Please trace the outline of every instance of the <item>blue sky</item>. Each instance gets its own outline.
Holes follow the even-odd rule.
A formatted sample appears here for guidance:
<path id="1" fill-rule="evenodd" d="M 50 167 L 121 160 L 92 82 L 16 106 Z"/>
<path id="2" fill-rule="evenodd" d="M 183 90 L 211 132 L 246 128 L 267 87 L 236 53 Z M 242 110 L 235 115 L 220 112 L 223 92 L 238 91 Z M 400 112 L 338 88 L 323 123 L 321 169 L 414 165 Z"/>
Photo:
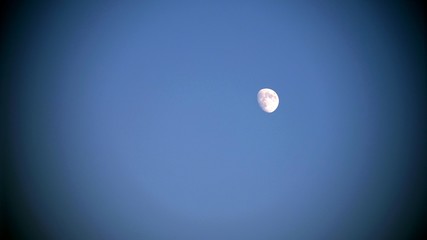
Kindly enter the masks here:
<path id="1" fill-rule="evenodd" d="M 97 238 L 112 239 L 352 239 L 388 236 L 388 229 L 398 224 L 396 216 L 408 217 L 405 206 L 411 202 L 402 196 L 415 163 L 408 161 L 412 144 L 418 139 L 418 100 L 424 98 L 420 90 L 421 64 L 425 56 L 417 55 L 421 37 L 405 27 L 407 12 L 396 12 L 397 6 L 383 9 L 379 4 L 353 2 L 305 3 L 253 1 L 249 2 L 173 3 L 148 2 L 143 4 L 57 4 L 36 12 L 24 21 L 25 37 L 18 42 L 20 83 L 13 86 L 17 106 L 13 111 L 18 178 L 29 206 L 44 232 L 53 238 L 70 239 Z M 274 89 L 280 97 L 280 107 L 272 114 L 265 113 L 257 106 L 257 90 L 266 87 Z"/>

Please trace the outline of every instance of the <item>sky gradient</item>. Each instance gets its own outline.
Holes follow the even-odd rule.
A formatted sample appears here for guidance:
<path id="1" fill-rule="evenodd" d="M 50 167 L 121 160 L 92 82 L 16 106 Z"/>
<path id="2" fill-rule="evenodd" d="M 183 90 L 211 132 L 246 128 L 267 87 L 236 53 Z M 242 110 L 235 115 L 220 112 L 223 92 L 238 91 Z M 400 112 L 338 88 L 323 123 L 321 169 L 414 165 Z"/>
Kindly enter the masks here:
<path id="1" fill-rule="evenodd" d="M 409 4 L 390 4 L 331 1 L 322 4 L 316 1 L 182 2 L 100 3 L 19 5 L 9 16 L 2 29 L 6 34 L 1 44 L 4 51 L 2 73 L 7 98 L 6 143 L 7 157 L 3 163 L 5 234 L 12 239 L 167 239 L 338 239 L 405 239 L 417 236 L 425 223 L 425 167 L 426 103 L 426 40 L 418 12 Z M 257 92 L 263 88 L 273 88 L 281 98 L 279 108 L 271 114 L 263 112 L 257 104 Z"/>

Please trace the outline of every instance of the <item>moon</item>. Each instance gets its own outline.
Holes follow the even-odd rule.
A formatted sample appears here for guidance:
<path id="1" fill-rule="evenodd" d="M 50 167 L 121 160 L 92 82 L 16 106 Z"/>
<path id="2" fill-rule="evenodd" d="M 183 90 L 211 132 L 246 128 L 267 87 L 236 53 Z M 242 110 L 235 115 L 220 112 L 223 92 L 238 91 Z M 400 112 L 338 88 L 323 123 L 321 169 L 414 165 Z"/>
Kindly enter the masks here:
<path id="1" fill-rule="evenodd" d="M 278 107 L 279 103 L 279 99 L 278 94 L 273 90 L 268 88 L 264 88 L 258 91 L 257 98 L 259 105 L 264 112 L 270 113 L 274 112 Z"/>

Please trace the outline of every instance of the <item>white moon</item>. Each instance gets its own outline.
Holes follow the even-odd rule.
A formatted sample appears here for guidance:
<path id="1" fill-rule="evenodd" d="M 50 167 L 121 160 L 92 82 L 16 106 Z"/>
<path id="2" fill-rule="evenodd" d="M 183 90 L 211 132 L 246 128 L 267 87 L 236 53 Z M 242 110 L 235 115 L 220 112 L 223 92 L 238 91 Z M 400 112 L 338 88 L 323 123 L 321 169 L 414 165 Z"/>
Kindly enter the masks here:
<path id="1" fill-rule="evenodd" d="M 277 94 L 274 90 L 266 88 L 264 88 L 258 91 L 257 97 L 259 105 L 264 112 L 270 113 L 274 112 L 277 108 L 279 104 L 279 98 Z"/>

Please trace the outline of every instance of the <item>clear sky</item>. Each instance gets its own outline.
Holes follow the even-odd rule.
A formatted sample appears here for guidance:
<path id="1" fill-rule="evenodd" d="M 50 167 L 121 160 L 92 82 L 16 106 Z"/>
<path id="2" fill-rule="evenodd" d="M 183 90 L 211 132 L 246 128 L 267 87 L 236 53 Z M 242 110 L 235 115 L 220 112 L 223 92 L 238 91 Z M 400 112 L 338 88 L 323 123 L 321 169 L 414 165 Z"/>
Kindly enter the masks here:
<path id="1" fill-rule="evenodd" d="M 417 175 L 419 130 L 423 118 L 421 100 L 425 100 L 422 68 L 426 56 L 418 53 L 424 39 L 406 7 L 354 1 L 321 3 L 317 1 L 165 2 L 152 1 L 141 4 L 45 4 L 16 16 L 17 22 L 10 39 L 17 39 L 10 51 L 17 81 L 12 86 L 11 128 L 13 153 L 18 161 L 13 163 L 22 204 L 28 208 L 40 234 L 55 239 L 367 239 L 411 234 L 418 208 L 408 208 L 419 203 L 409 176 Z M 256 100 L 258 89 L 273 88 L 280 96 L 280 106 L 269 115 L 260 109 Z"/>

